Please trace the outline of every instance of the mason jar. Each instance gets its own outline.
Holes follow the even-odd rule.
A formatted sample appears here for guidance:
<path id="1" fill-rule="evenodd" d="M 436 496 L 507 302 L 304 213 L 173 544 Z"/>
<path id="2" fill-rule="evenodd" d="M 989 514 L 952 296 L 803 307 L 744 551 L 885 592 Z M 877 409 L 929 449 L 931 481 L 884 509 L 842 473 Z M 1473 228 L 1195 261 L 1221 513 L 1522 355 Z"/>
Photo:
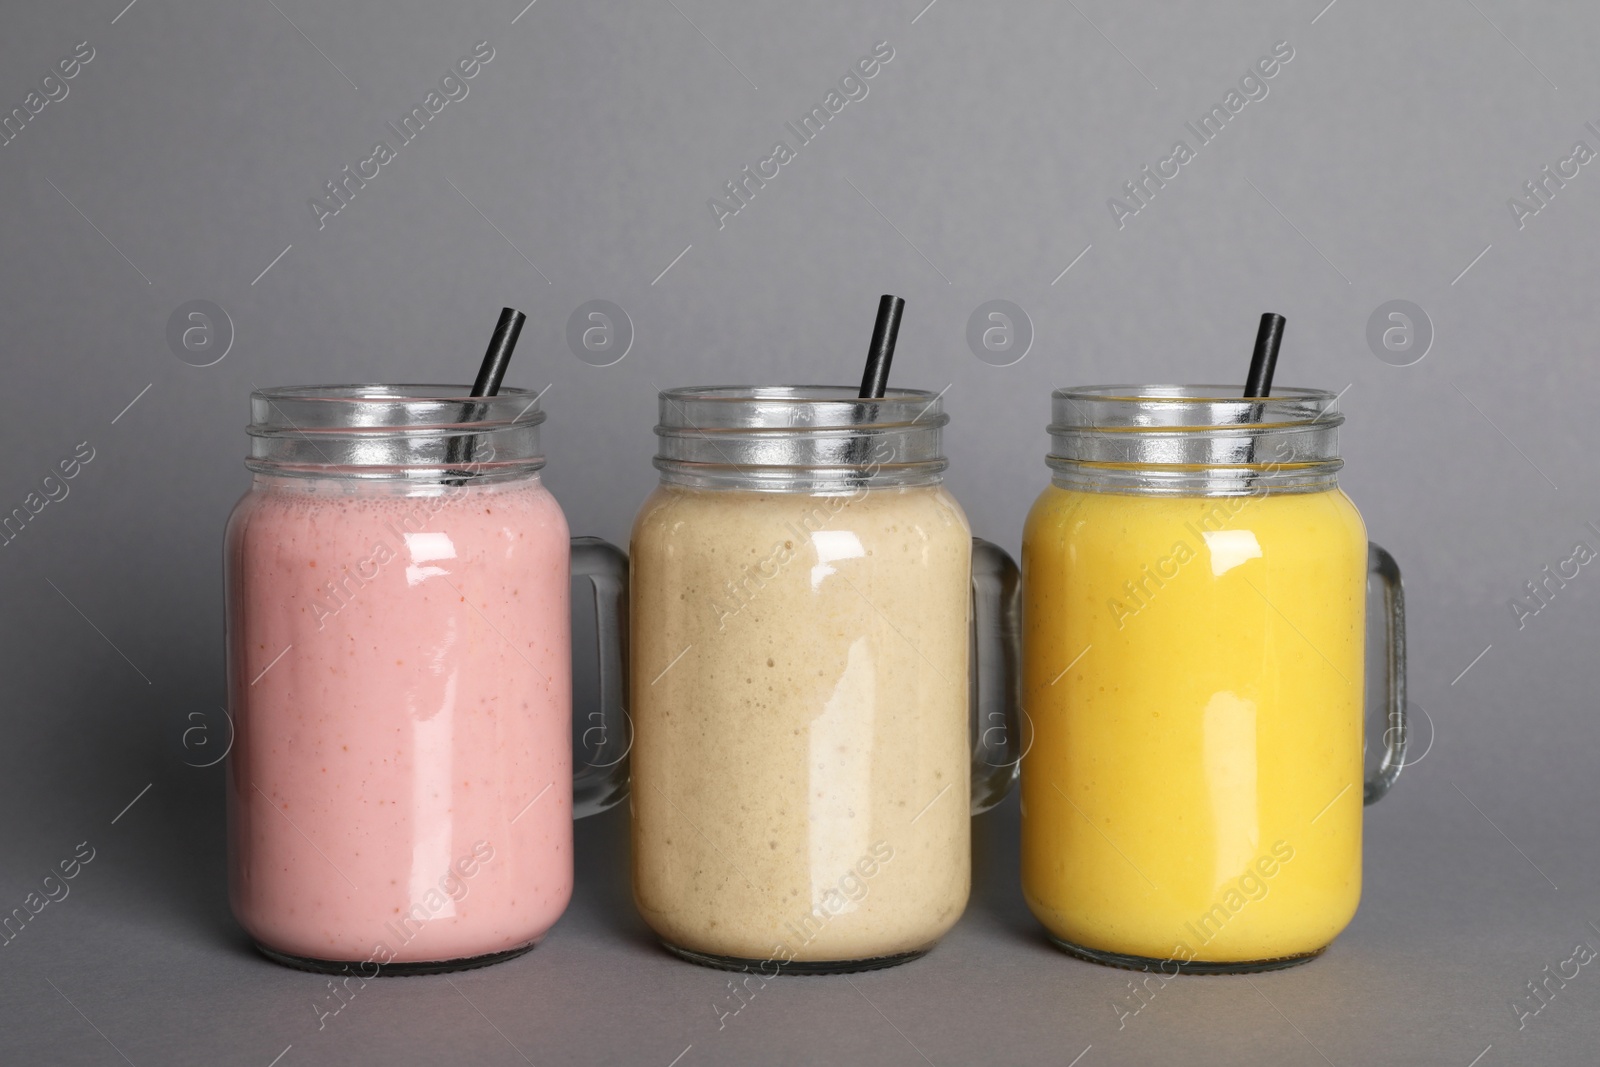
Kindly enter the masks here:
<path id="1" fill-rule="evenodd" d="M 1279 389 L 1265 399 L 1239 399 L 1222 386 L 1110 386 L 1056 391 L 1051 429 L 1052 482 L 1031 509 L 1023 541 L 1024 705 L 1033 736 L 1022 766 L 1022 878 L 1027 903 L 1058 945 L 1085 959 L 1164 972 L 1245 972 L 1287 967 L 1318 955 L 1352 919 L 1361 893 L 1362 805 L 1380 798 L 1402 770 L 1405 738 L 1403 604 L 1399 571 L 1387 551 L 1368 542 L 1361 516 L 1338 485 L 1340 416 L 1335 395 L 1315 389 Z M 1382 759 L 1364 781 L 1364 660 L 1368 580 L 1381 588 L 1384 662 Z"/>
<path id="2" fill-rule="evenodd" d="M 668 949 L 692 962 L 771 975 L 859 970 L 896 964 L 926 953 L 958 919 L 969 897 L 971 815 L 999 801 L 1015 776 L 1015 567 L 1002 550 L 972 537 L 966 515 L 944 486 L 940 431 L 947 421 L 939 395 L 895 389 L 884 399 L 862 399 L 843 387 L 678 388 L 660 394 L 659 487 L 643 504 L 632 534 L 633 883 L 637 908 Z"/>
<path id="3" fill-rule="evenodd" d="M 519 388 L 476 399 L 457 386 L 355 385 L 261 389 L 251 395 L 251 484 L 227 523 L 225 554 L 228 691 L 235 738 L 228 762 L 230 893 L 234 914 L 264 955 L 291 966 L 368 978 L 381 973 L 427 973 L 492 963 L 528 951 L 562 914 L 573 888 L 572 819 L 614 803 L 625 789 L 623 691 L 626 559 L 598 539 L 570 539 L 562 509 L 540 482 L 539 399 Z M 610 751 L 593 751 L 574 770 L 569 571 L 591 579 L 598 610 L 601 718 L 616 727 Z"/>

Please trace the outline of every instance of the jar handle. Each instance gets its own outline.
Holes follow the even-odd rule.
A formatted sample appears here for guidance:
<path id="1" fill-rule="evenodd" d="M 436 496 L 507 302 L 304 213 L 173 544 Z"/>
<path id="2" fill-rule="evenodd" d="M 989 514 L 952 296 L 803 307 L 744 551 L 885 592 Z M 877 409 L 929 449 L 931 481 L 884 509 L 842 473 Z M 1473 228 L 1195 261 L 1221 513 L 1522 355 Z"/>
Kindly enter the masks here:
<path id="1" fill-rule="evenodd" d="M 972 605 L 970 635 L 970 721 L 973 746 L 971 814 L 979 814 L 1000 803 L 1017 777 L 1020 763 L 1018 717 L 1020 686 L 1020 579 L 1017 564 L 996 544 L 974 537 L 972 547 Z"/>
<path id="2" fill-rule="evenodd" d="M 598 674 L 597 703 L 574 724 L 583 758 L 574 760 L 573 812 L 576 819 L 604 811 L 627 796 L 628 758 L 632 742 L 632 724 L 624 704 L 628 690 L 628 558 L 622 550 L 597 537 L 575 537 L 571 539 L 571 576 L 587 579 L 593 591 Z"/>
<path id="3" fill-rule="evenodd" d="M 1407 741 L 1405 615 L 1403 589 L 1400 571 L 1394 557 L 1378 544 L 1369 542 L 1368 561 L 1368 577 L 1378 579 L 1382 585 L 1385 647 L 1385 709 L 1384 754 L 1375 772 L 1365 781 L 1364 804 L 1370 805 L 1382 798 L 1394 784 L 1403 769 Z"/>

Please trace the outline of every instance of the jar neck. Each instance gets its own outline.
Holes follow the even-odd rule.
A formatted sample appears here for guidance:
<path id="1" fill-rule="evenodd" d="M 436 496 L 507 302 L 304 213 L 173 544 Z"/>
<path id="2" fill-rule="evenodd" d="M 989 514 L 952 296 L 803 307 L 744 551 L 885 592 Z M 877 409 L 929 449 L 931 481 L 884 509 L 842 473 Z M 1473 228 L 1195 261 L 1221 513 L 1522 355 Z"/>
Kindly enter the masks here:
<path id="1" fill-rule="evenodd" d="M 509 387 L 492 397 L 470 397 L 467 387 L 443 385 L 386 385 L 372 384 L 257 389 L 251 396 L 250 451 L 245 465 L 256 473 L 284 477 L 376 480 L 448 485 L 507 480 L 527 476 L 545 465 L 537 431 L 545 416 L 534 393 Z"/>
<path id="2" fill-rule="evenodd" d="M 327 502 L 356 499 L 377 500 L 457 496 L 464 493 L 496 494 L 542 488 L 541 474 L 535 470 L 499 475 L 494 477 L 442 478 L 411 477 L 379 478 L 355 477 L 343 474 L 287 474 L 270 470 L 257 470 L 252 474 L 251 491 L 257 493 L 278 494 Z"/>
<path id="3" fill-rule="evenodd" d="M 1230 395 L 1227 386 L 1138 386 L 1126 385 L 1057 390 L 1052 397 L 1051 449 L 1047 459 L 1055 485 L 1068 489 L 1141 495 L 1226 496 L 1327 491 L 1337 487 L 1337 473 L 1344 463 L 1339 455 L 1338 428 L 1343 421 L 1336 394 L 1314 389 L 1279 388 L 1270 397 L 1245 399 Z"/>
<path id="4" fill-rule="evenodd" d="M 891 390 L 884 399 L 860 398 L 850 388 L 826 386 L 735 387 L 680 388 L 660 393 L 659 448 L 654 462 L 665 485 L 772 492 L 837 493 L 941 483 L 947 463 L 942 453 L 941 430 L 948 420 L 938 395 L 918 390 Z"/>

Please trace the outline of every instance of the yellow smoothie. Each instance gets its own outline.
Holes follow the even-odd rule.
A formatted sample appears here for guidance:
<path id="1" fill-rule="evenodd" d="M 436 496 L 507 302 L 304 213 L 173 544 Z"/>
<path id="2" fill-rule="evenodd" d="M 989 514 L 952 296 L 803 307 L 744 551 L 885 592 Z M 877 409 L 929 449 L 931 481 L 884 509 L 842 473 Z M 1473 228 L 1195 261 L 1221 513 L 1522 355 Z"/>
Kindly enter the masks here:
<path id="1" fill-rule="evenodd" d="M 1022 769 L 1022 877 L 1029 907 L 1057 939 L 1086 949 L 1161 960 L 1231 963 L 1275 960 L 1319 952 L 1350 922 L 1360 893 L 1364 621 L 1367 545 L 1362 518 L 1342 491 L 1172 496 L 1072 491 L 1051 485 L 1032 508 L 1023 537 L 1024 705 L 1034 735 Z"/>

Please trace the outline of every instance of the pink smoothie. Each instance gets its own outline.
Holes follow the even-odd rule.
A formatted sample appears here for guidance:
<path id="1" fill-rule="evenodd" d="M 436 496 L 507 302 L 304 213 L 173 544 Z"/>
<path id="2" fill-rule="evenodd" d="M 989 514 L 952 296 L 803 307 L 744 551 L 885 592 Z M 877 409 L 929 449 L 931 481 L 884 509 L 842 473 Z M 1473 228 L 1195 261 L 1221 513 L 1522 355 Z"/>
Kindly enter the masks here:
<path id="1" fill-rule="evenodd" d="M 229 764 L 230 887 L 233 912 L 257 943 L 286 954 L 331 961 L 419 962 L 480 956 L 532 944 L 552 926 L 570 899 L 573 879 L 568 527 L 559 506 L 536 478 L 458 487 L 260 476 L 230 518 L 226 539 L 229 687 L 236 737 Z"/>

